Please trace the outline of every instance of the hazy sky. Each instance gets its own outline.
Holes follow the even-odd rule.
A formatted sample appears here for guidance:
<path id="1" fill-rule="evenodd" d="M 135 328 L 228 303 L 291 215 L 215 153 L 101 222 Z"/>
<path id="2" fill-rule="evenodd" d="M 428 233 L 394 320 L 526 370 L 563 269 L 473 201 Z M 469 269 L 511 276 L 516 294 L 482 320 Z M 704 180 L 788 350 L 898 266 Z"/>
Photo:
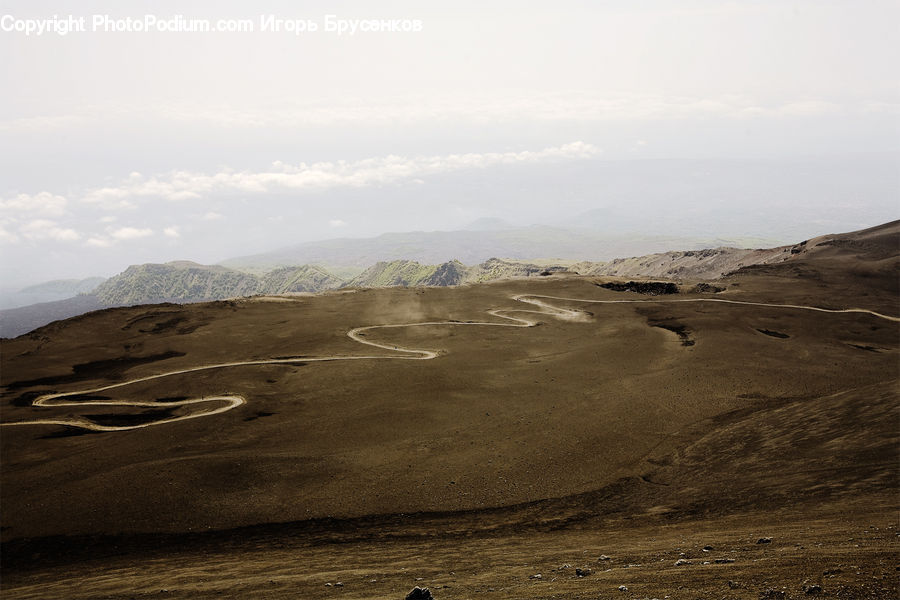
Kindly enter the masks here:
<path id="1" fill-rule="evenodd" d="M 0 276 L 6 286 L 64 277 L 113 274 L 131 263 L 187 259 L 210 262 L 308 240 L 416 229 L 456 229 L 479 217 L 501 217 L 513 223 L 577 224 L 576 214 L 601 209 L 633 228 L 635 215 L 650 214 L 657 233 L 680 214 L 716 234 L 782 238 L 851 229 L 898 217 L 900 94 L 896 64 L 900 2 L 683 1 L 425 2 L 172 2 L 0 1 L 0 39 Z M 206 20 L 214 28 L 247 20 L 253 32 L 94 32 L 95 14 L 104 19 Z M 421 22 L 421 31 L 332 32 L 325 23 L 372 19 Z M 27 34 L 15 29 L 53 16 L 85 18 L 86 32 Z M 318 31 L 285 32 L 296 19 L 316 24 Z M 283 21 L 281 31 L 260 31 L 265 20 Z"/>

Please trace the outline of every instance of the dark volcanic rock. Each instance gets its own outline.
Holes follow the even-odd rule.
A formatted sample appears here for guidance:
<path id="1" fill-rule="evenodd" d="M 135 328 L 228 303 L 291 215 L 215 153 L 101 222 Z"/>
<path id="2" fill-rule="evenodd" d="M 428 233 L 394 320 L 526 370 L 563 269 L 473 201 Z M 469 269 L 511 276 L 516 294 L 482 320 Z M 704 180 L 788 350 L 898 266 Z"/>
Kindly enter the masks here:
<path id="1" fill-rule="evenodd" d="M 725 290 L 725 288 L 713 285 L 705 282 L 701 282 L 694 287 L 692 291 L 696 293 L 717 293 L 721 292 Z"/>
<path id="2" fill-rule="evenodd" d="M 790 337 L 789 335 L 777 331 L 765 329 L 757 329 L 757 331 L 765 335 L 781 339 L 785 339 Z"/>
<path id="3" fill-rule="evenodd" d="M 423 588 L 416 586 L 406 596 L 405 600 L 433 600 L 433 596 L 428 588 Z"/>
<path id="4" fill-rule="evenodd" d="M 462 282 L 465 275 L 465 266 L 458 261 L 449 261 L 438 266 L 432 276 L 428 278 L 427 285 L 447 286 L 458 285 Z"/>
<path id="5" fill-rule="evenodd" d="M 819 594 L 823 591 L 821 586 L 817 585 L 809 585 L 807 586 L 803 586 L 803 590 L 806 594 L 811 595 Z"/>
<path id="6" fill-rule="evenodd" d="M 661 295 L 675 294 L 679 293 L 679 288 L 675 283 L 669 282 L 646 282 L 630 281 L 626 283 L 610 282 L 596 285 L 603 288 L 615 291 L 629 291 L 652 296 Z"/>
<path id="7" fill-rule="evenodd" d="M 688 328 L 681 324 L 650 320 L 648 323 L 652 326 L 662 328 L 677 334 L 680 340 L 682 346 L 692 346 L 696 343 L 690 336 L 690 332 Z"/>

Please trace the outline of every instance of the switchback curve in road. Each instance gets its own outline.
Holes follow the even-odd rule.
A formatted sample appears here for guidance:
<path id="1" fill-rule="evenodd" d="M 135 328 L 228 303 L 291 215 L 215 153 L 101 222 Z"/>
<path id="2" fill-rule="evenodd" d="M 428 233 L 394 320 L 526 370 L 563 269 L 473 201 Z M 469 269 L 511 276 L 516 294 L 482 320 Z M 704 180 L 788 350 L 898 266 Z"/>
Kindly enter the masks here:
<path id="1" fill-rule="evenodd" d="M 602 300 L 531 294 L 512 295 L 513 300 L 535 306 L 540 310 L 518 309 L 491 309 L 486 312 L 492 316 L 512 322 L 472 321 L 438 321 L 375 325 L 354 328 L 347 332 L 348 337 L 360 344 L 400 353 L 392 355 L 338 355 L 254 360 L 212 364 L 171 371 L 89 389 L 41 395 L 32 402 L 35 407 L 129 406 L 143 408 L 170 408 L 211 403 L 211 408 L 199 412 L 131 425 L 103 425 L 84 419 L 45 419 L 0 423 L 0 426 L 53 425 L 73 427 L 102 432 L 126 431 L 219 414 L 247 403 L 243 396 L 230 394 L 180 400 L 153 402 L 125 400 L 75 400 L 74 397 L 86 396 L 143 382 L 202 371 L 243 366 L 285 364 L 348 360 L 430 360 L 439 357 L 439 352 L 434 350 L 406 348 L 367 339 L 367 333 L 375 330 L 430 326 L 457 326 L 532 327 L 539 321 L 529 315 L 539 315 L 574 321 L 584 321 L 590 317 L 583 311 L 556 306 L 545 301 L 554 300 L 580 303 L 611 304 L 673 303 L 706 302 L 835 313 L 861 313 L 899 323 L 899 318 L 860 308 L 834 309 L 800 305 L 767 303 L 710 298 L 636 300 Z M 530 316 L 511 316 L 512 313 L 522 313 Z"/>

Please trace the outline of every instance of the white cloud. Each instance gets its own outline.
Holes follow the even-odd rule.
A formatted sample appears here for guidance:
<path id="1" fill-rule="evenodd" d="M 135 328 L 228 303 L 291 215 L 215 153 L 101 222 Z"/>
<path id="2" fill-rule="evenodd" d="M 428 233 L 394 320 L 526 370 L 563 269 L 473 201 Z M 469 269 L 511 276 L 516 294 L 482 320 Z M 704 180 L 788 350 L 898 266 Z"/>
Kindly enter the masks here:
<path id="1" fill-rule="evenodd" d="M 121 227 L 123 228 L 116 229 L 109 232 L 112 238 L 116 240 L 127 240 L 136 239 L 149 236 L 153 234 L 153 230 L 148 228 L 139 229 L 132 227 Z"/>
<path id="2" fill-rule="evenodd" d="M 3 227 L 0 227 L 0 242 L 5 243 L 16 243 L 19 241 L 19 237 L 15 234 L 7 230 Z"/>
<path id="3" fill-rule="evenodd" d="M 5 200 L 0 199 L 0 212 L 7 214 L 23 216 L 37 215 L 49 217 L 62 217 L 66 212 L 67 201 L 65 197 L 57 195 L 45 191 L 34 195 L 20 194 L 12 198 Z"/>
<path id="4" fill-rule="evenodd" d="M 94 247 L 99 247 L 103 248 L 108 247 L 112 245 L 112 241 L 106 238 L 94 237 L 88 239 L 85 243 L 87 246 Z"/>
<path id="5" fill-rule="evenodd" d="M 122 241 L 127 241 L 141 238 L 153 235 L 153 230 L 149 228 L 138 228 L 125 226 L 127 227 L 116 228 L 108 227 L 106 230 L 108 235 L 95 235 L 86 240 L 85 245 L 89 247 L 102 248 L 108 248 Z M 173 230 L 176 228 L 168 228 Z"/>
<path id="6" fill-rule="evenodd" d="M 419 180 L 425 176 L 469 169 L 483 169 L 501 165 L 530 164 L 590 158 L 601 154 L 600 149 L 589 143 L 578 141 L 535 151 L 453 154 L 449 155 L 409 157 L 391 155 L 354 161 L 342 161 L 292 165 L 276 161 L 267 171 L 235 171 L 227 168 L 214 173 L 175 171 L 165 175 L 147 177 L 134 172 L 117 185 L 89 190 L 84 196 L 85 201 L 110 206 L 131 205 L 131 199 L 149 197 L 178 201 L 201 198 L 217 193 L 242 193 L 246 194 L 291 191 L 323 190 L 342 187 L 360 187 L 386 185 L 412 180 Z M 205 221 L 223 218 L 221 214 L 211 211 L 202 216 Z"/>
<path id="7" fill-rule="evenodd" d="M 642 152 L 647 145 L 646 140 L 638 139 L 639 140 L 634 140 L 628 150 L 631 153 L 638 153 Z"/>
<path id="8" fill-rule="evenodd" d="M 477 170 L 509 165 L 523 165 L 584 159 L 599 156 L 600 149 L 589 143 L 578 141 L 537 150 L 421 156 L 388 155 L 360 160 L 291 164 L 276 162 L 268 169 L 260 171 L 240 171 L 224 168 L 212 173 L 176 171 L 163 175 L 147 176 L 134 171 L 119 182 L 89 190 L 80 196 L 83 202 L 97 203 L 104 208 L 134 208 L 152 199 L 161 198 L 173 201 L 201 198 L 216 194 L 255 194 L 318 191 L 340 188 L 374 187 L 426 181 L 429 176 L 464 170 Z M 115 225 L 120 220 L 114 215 L 101 216 L 98 221 L 106 225 L 105 230 L 84 236 L 74 229 L 60 224 L 55 220 L 37 217 L 69 215 L 66 198 L 46 192 L 24 194 L 0 202 L 0 241 L 9 244 L 23 238 L 30 241 L 51 240 L 69 242 L 83 239 L 86 247 L 108 248 L 121 242 L 154 236 L 154 229 Z M 223 214 L 210 210 L 196 215 L 202 221 L 215 221 L 227 218 Z M 179 228 L 173 225 L 160 230 L 169 239 L 180 237 Z M 340 218 L 328 221 L 330 228 L 341 228 L 349 225 Z"/>
<path id="9" fill-rule="evenodd" d="M 22 236 L 31 241 L 51 240 L 64 242 L 73 241 L 77 241 L 81 237 L 79 233 L 72 229 L 61 227 L 54 221 L 43 219 L 37 219 L 31 221 L 20 227 L 19 231 Z"/>

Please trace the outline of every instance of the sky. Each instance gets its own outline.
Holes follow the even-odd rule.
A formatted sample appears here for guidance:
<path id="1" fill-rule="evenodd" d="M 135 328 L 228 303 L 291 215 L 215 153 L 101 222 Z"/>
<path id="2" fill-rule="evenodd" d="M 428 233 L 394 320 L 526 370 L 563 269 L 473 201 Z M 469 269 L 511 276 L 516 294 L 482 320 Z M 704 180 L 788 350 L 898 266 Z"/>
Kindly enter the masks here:
<path id="1" fill-rule="evenodd" d="M 900 84 L 893 58 L 900 55 L 900 3 L 767 0 L 483 2 L 173 2 L 27 1 L 0 1 L 0 287 L 8 288 L 54 279 L 116 274 L 130 264 L 185 259 L 208 263 L 310 240 L 377 235 L 389 231 L 458 229 L 479 218 L 498 217 L 517 225 L 577 226 L 592 221 L 579 215 L 609 215 L 605 229 L 645 233 L 759 237 L 787 241 L 878 224 L 897 217 L 900 194 Z M 182 31 L 137 31 L 151 19 Z M 63 25 L 83 19 L 86 30 L 63 33 Z M 203 22 L 209 32 L 184 25 Z"/>

